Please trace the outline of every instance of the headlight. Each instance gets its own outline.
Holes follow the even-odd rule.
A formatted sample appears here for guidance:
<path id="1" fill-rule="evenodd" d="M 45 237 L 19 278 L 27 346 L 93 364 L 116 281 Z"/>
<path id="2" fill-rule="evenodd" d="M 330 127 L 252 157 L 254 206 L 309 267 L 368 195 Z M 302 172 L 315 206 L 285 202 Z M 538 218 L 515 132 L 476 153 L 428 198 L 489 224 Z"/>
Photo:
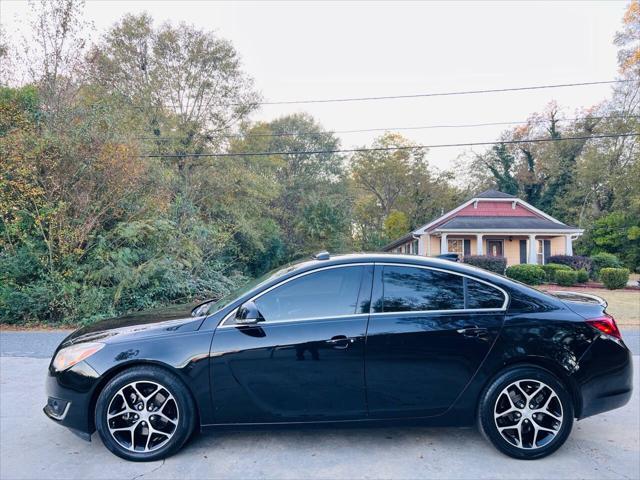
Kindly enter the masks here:
<path id="1" fill-rule="evenodd" d="M 58 351 L 52 363 L 53 367 L 56 371 L 62 371 L 67 369 L 87 358 L 97 352 L 105 346 L 101 343 L 81 343 L 81 344 L 69 346 Z"/>

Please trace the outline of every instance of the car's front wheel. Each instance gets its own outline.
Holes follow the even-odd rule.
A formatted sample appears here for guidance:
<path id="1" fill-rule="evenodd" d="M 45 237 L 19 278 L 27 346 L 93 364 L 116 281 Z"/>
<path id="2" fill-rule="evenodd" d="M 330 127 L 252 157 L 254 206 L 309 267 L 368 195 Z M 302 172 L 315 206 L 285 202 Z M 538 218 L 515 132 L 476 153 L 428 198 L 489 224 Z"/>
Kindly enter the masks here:
<path id="1" fill-rule="evenodd" d="M 481 397 L 478 412 L 478 423 L 483 434 L 502 452 L 512 457 L 522 459 L 537 459 L 551 454 L 565 442 L 571 430 L 573 422 L 573 406 L 570 395 L 562 383 L 553 375 L 544 369 L 533 367 L 515 367 L 502 373 L 486 388 Z"/>
<path id="2" fill-rule="evenodd" d="M 98 397 L 95 412 L 95 425 L 102 440 L 106 447 L 115 454 L 128 460 L 139 461 L 152 461 L 167 457 L 179 450 L 189 437 L 194 428 L 195 419 L 193 400 L 179 378 L 164 369 L 150 366 L 138 366 L 122 372 L 109 381 Z"/>

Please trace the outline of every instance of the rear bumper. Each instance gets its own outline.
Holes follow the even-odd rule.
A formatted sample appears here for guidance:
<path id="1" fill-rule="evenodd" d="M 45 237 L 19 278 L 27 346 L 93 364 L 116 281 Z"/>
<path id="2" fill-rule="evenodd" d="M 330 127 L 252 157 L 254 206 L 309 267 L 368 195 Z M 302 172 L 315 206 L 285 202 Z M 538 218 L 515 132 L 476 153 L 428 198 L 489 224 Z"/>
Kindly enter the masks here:
<path id="1" fill-rule="evenodd" d="M 624 406 L 631 398 L 633 387 L 632 381 L 633 373 L 632 354 L 624 343 L 606 336 L 600 336 L 593 343 L 580 360 L 573 376 L 578 393 L 576 417 L 580 419 Z"/>

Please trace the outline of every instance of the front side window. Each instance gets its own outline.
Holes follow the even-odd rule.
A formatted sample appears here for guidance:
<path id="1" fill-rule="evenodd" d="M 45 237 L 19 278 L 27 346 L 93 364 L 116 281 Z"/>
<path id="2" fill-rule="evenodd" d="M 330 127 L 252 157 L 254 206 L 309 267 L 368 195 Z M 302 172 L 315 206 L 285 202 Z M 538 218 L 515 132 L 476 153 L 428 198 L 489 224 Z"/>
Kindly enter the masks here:
<path id="1" fill-rule="evenodd" d="M 490 309 L 502 308 L 505 300 L 504 294 L 496 288 L 484 283 L 469 279 L 465 279 L 466 287 L 466 303 L 465 308 L 470 309 L 479 309 L 492 308 Z"/>
<path id="2" fill-rule="evenodd" d="M 395 312 L 464 309 L 464 292 L 463 277 L 439 271 L 411 267 L 393 266 L 384 266 L 383 273 L 383 296 L 381 304 L 374 306 L 374 312 Z"/>
<path id="3" fill-rule="evenodd" d="M 296 278 L 266 293 L 255 300 L 255 304 L 266 321 L 291 320 L 307 318 L 323 318 L 342 315 L 355 314 L 364 266 L 351 266 L 323 270 Z"/>

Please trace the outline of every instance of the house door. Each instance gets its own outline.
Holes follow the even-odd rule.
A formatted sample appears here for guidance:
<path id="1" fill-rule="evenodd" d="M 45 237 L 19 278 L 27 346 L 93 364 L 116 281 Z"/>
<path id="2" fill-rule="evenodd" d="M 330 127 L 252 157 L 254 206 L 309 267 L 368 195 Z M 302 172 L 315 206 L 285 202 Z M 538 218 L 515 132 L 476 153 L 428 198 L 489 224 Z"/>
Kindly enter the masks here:
<path id="1" fill-rule="evenodd" d="M 503 240 L 487 240 L 487 248 L 489 256 L 499 257 L 503 257 Z"/>

